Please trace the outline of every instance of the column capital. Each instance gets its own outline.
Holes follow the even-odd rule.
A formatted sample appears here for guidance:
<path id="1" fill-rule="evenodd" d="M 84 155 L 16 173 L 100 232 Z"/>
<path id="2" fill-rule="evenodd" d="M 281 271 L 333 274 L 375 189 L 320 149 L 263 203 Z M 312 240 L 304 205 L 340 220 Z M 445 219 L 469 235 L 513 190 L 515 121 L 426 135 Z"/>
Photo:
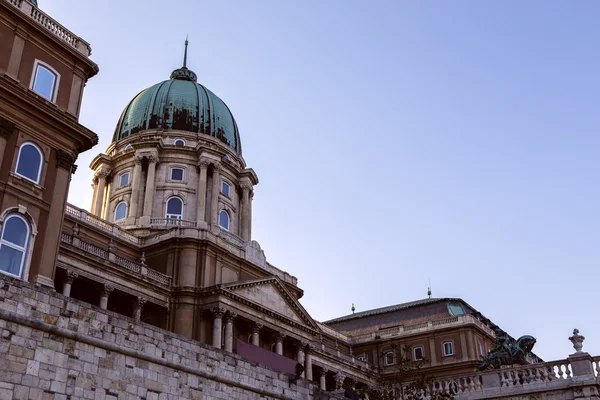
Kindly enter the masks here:
<path id="1" fill-rule="evenodd" d="M 257 333 L 263 328 L 263 324 L 256 322 L 252 324 L 252 333 Z"/>
<path id="2" fill-rule="evenodd" d="M 104 286 L 102 290 L 102 295 L 108 298 L 113 291 L 115 289 L 114 286 L 108 284 L 104 284 Z"/>
<path id="3" fill-rule="evenodd" d="M 244 182 L 240 184 L 240 186 L 244 192 L 245 191 L 250 192 L 252 190 L 252 186 L 251 184 L 247 182 Z"/>
<path id="4" fill-rule="evenodd" d="M 137 298 L 138 305 L 140 308 L 141 309 L 146 304 L 147 300 L 146 298 L 139 296 Z"/>
<path id="5" fill-rule="evenodd" d="M 225 316 L 226 323 L 227 322 L 233 322 L 238 315 L 234 312 L 228 311 Z"/>
<path id="6" fill-rule="evenodd" d="M 216 318 L 222 318 L 226 311 L 223 307 L 212 307 L 210 310 L 211 312 L 215 317 Z"/>
<path id="7" fill-rule="evenodd" d="M 66 151 L 60 149 L 56 151 L 56 167 L 64 169 L 73 173 L 73 169 L 75 161 L 76 161 L 77 157 L 70 153 Z"/>
<path id="8" fill-rule="evenodd" d="M 329 371 L 329 370 L 328 368 L 322 367 L 322 373 L 326 375 Z"/>
<path id="9" fill-rule="evenodd" d="M 215 174 L 216 173 L 218 173 L 221 169 L 221 163 L 219 162 L 214 162 L 212 163 Z"/>
<path id="10" fill-rule="evenodd" d="M 279 341 L 283 341 L 287 335 L 286 333 L 278 332 L 276 334 L 276 340 Z"/>
<path id="11" fill-rule="evenodd" d="M 134 161 L 136 165 L 141 165 L 143 160 L 143 156 L 137 155 L 134 157 Z"/>
<path id="12" fill-rule="evenodd" d="M 66 283 L 71 284 L 72 284 L 74 280 L 78 278 L 79 274 L 75 271 L 70 269 L 67 271 Z"/>
<path id="13" fill-rule="evenodd" d="M 146 158 L 149 164 L 156 164 L 158 161 L 158 156 L 153 154 L 151 155 L 146 156 Z"/>
<path id="14" fill-rule="evenodd" d="M 96 179 L 106 179 L 106 177 L 110 174 L 111 170 L 108 168 L 106 168 L 102 167 L 95 172 L 94 177 Z"/>
<path id="15" fill-rule="evenodd" d="M 198 163 L 198 167 L 201 169 L 207 169 L 210 164 L 210 160 L 206 158 L 201 158 Z"/>
<path id="16" fill-rule="evenodd" d="M 0 117 L 0 137 L 6 138 L 13 133 L 16 127 L 17 126 L 13 123 L 5 119 Z"/>

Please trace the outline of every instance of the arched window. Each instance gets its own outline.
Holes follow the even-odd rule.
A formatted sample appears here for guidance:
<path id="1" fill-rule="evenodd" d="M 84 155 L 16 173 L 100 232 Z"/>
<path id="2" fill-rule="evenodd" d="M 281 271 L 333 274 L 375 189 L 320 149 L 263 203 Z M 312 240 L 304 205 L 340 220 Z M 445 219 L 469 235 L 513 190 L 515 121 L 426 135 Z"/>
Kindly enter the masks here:
<path id="1" fill-rule="evenodd" d="M 130 144 L 128 144 L 124 149 L 124 151 L 127 151 L 133 149 L 132 145 Z"/>
<path id="2" fill-rule="evenodd" d="M 219 214 L 219 226 L 226 230 L 229 230 L 230 220 L 229 214 L 225 210 L 221 210 Z"/>
<path id="3" fill-rule="evenodd" d="M 185 146 L 185 141 L 182 139 L 177 139 L 177 141 L 176 139 L 174 143 L 175 145 L 176 146 L 181 147 Z"/>
<path id="4" fill-rule="evenodd" d="M 166 212 L 166 218 L 177 219 L 182 219 L 183 213 L 183 203 L 181 199 L 177 197 L 172 197 L 167 201 Z"/>
<path id="5" fill-rule="evenodd" d="M 422 346 L 417 346 L 413 348 L 413 360 L 417 361 L 418 360 L 423 360 L 424 358 L 424 350 Z"/>
<path id="6" fill-rule="evenodd" d="M 40 183 L 42 167 L 43 154 L 40 148 L 32 142 L 26 142 L 20 145 L 17 161 L 16 173 L 21 176 L 36 183 Z"/>
<path id="7" fill-rule="evenodd" d="M 36 59 L 31 83 L 31 89 L 51 102 L 55 102 L 57 94 L 60 77 L 57 71 L 48 65 Z"/>
<path id="8" fill-rule="evenodd" d="M 25 218 L 17 214 L 9 214 L 5 220 L 2 227 L 2 232 L 0 242 L 0 272 L 17 277 L 21 278 L 23 271 L 30 233 L 30 228 L 28 223 Z"/>
<path id="9" fill-rule="evenodd" d="M 122 202 L 117 205 L 117 206 L 115 210 L 115 216 L 114 218 L 115 222 L 118 221 L 125 219 L 127 216 L 127 206 L 126 202 Z"/>

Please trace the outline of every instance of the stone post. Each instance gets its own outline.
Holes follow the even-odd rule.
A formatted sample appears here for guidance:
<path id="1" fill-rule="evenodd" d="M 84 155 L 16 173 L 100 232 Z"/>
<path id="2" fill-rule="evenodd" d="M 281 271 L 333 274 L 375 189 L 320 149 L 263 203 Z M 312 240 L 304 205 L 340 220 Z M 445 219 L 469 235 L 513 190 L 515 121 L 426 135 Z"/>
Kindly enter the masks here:
<path id="1" fill-rule="evenodd" d="M 576 352 L 573 354 L 569 355 L 568 360 L 570 364 L 573 377 L 573 383 L 576 382 L 582 384 L 589 382 L 596 383 L 595 371 L 593 363 L 593 357 L 588 353 L 582 351 L 583 346 L 584 336 L 580 335 L 578 329 L 573 329 L 573 336 L 568 338 L 571 341 Z M 586 393 L 586 388 L 581 388 L 581 396 L 577 396 L 577 389 L 575 390 L 576 396 L 574 397 L 598 398 L 598 393 L 596 392 Z"/>
<path id="2" fill-rule="evenodd" d="M 323 391 L 327 390 L 326 389 L 326 376 L 328 372 L 328 370 L 324 368 L 323 368 L 321 372 L 320 379 L 320 389 Z"/>
<path id="3" fill-rule="evenodd" d="M 305 355 L 304 350 L 306 346 L 306 343 L 301 341 L 301 342 L 297 344 L 297 362 L 303 365 L 304 367 L 305 363 Z M 300 378 L 304 378 L 305 376 L 306 371 L 304 371 L 300 376 Z"/>
<path id="4" fill-rule="evenodd" d="M 196 219 L 198 228 L 201 224 L 201 222 L 205 222 L 206 206 L 207 175 L 208 161 L 204 159 L 201 159 L 199 165 L 198 189 L 197 190 L 197 215 Z"/>
<path id="5" fill-rule="evenodd" d="M 106 186 L 106 179 L 111 170 L 106 169 L 102 168 L 96 173 L 97 185 L 97 194 L 93 211 L 93 214 L 99 217 L 102 217 L 102 211 L 104 203 L 104 194 Z"/>
<path id="6" fill-rule="evenodd" d="M 225 319 L 225 351 L 233 352 L 233 324 L 234 320 L 237 316 L 237 314 L 231 312 L 227 312 Z"/>
<path id="7" fill-rule="evenodd" d="M 249 211 L 250 203 L 250 195 L 251 185 L 246 183 L 242 185 L 242 207 L 241 231 L 241 235 L 242 239 L 246 242 L 250 240 L 249 223 L 249 219 L 250 215 Z"/>
<path id="8" fill-rule="evenodd" d="M 135 218 L 136 218 L 138 213 L 139 199 L 141 172 L 142 157 L 136 155 L 135 160 L 135 164 L 132 175 L 132 179 L 131 183 L 132 191 L 130 202 L 130 207 L 129 216 Z"/>
<path id="9" fill-rule="evenodd" d="M 108 258 L 110 262 L 116 262 L 116 244 L 112 237 L 109 239 L 108 246 Z M 113 231 L 114 233 L 114 228 Z"/>
<path id="10" fill-rule="evenodd" d="M 148 170 L 146 182 L 146 188 L 145 192 L 144 201 L 143 216 L 148 217 L 152 217 L 152 211 L 154 202 L 154 198 L 156 181 L 155 176 L 156 176 L 157 156 L 147 156 L 148 164 Z M 148 225 L 151 221 L 147 221 Z"/>
<path id="11" fill-rule="evenodd" d="M 62 294 L 67 297 L 70 297 L 71 289 L 72 285 L 74 281 L 78 277 L 78 273 L 74 271 L 69 269 L 68 271 L 67 269 L 67 276 L 63 287 L 63 291 Z"/>
<path id="12" fill-rule="evenodd" d="M 283 341 L 286 335 L 286 334 L 278 332 L 276 336 L 276 344 L 275 346 L 276 354 L 283 355 Z"/>
<path id="13" fill-rule="evenodd" d="M 16 128 L 15 124 L 5 119 L 0 118 L 0 167 L 2 164 L 3 158 L 7 142 L 8 136 L 12 134 Z"/>
<path id="14" fill-rule="evenodd" d="M 107 309 L 109 297 L 112 292 L 114 289 L 114 287 L 109 285 L 105 284 L 101 293 L 99 307 L 103 309 Z"/>
<path id="15" fill-rule="evenodd" d="M 221 349 L 222 341 L 222 318 L 225 313 L 225 309 L 218 307 L 212 307 L 211 311 L 214 317 L 213 322 L 213 333 L 212 344 L 215 348 Z"/>
<path id="16" fill-rule="evenodd" d="M 258 323 L 254 323 L 252 327 L 252 345 L 257 346 L 261 345 L 260 344 L 260 340 L 259 333 L 263 326 L 262 324 Z"/>
<path id="17" fill-rule="evenodd" d="M 51 201 L 47 219 L 41 233 L 42 243 L 40 247 L 42 257 L 38 265 L 31 265 L 30 278 L 33 276 L 33 282 L 47 287 L 54 288 L 54 277 L 63 223 L 67 197 L 69 188 L 72 168 L 76 157 L 70 153 L 62 150 L 56 150 L 56 175 L 53 187 L 47 187 L 46 192 L 51 191 Z M 37 241 L 35 246 L 38 247 Z"/>
<path id="18" fill-rule="evenodd" d="M 138 322 L 142 321 L 141 320 L 141 316 L 143 307 L 147 301 L 148 300 L 142 297 L 137 297 L 137 303 L 134 312 L 134 319 Z"/>
<path id="19" fill-rule="evenodd" d="M 312 364 L 312 349 L 313 349 L 311 345 L 306 346 L 305 363 L 305 371 L 306 379 L 310 381 L 312 381 L 313 377 Z"/>
<path id="20" fill-rule="evenodd" d="M 213 166 L 213 175 L 212 190 L 212 194 L 211 215 L 210 220 L 213 225 L 218 225 L 218 204 L 220 189 L 221 182 L 220 173 L 220 163 L 214 163 Z"/>

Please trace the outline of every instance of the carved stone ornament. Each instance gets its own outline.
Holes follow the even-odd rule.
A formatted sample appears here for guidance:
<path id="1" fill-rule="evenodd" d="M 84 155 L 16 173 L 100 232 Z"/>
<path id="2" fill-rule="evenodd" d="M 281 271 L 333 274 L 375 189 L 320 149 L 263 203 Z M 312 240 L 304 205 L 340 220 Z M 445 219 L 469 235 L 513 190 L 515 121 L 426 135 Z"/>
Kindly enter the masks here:
<path id="1" fill-rule="evenodd" d="M 75 174 L 76 171 L 78 167 L 78 165 L 74 164 L 73 165 L 71 169 L 71 174 Z"/>
<path id="2" fill-rule="evenodd" d="M 199 160 L 198 166 L 201 168 L 208 168 L 209 164 L 210 166 L 210 161 L 207 159 L 203 158 Z"/>
<path id="3" fill-rule="evenodd" d="M 279 332 L 276 335 L 276 337 L 277 341 L 281 341 L 282 342 L 285 338 L 287 335 L 285 333 Z"/>
<path id="4" fill-rule="evenodd" d="M 113 291 L 114 289 L 114 287 L 110 285 L 105 284 L 102 291 L 102 295 L 108 298 Z"/>
<path id="5" fill-rule="evenodd" d="M 141 309 L 146 304 L 147 300 L 147 299 L 142 297 L 138 297 L 137 299 L 138 303 L 138 307 Z"/>
<path id="6" fill-rule="evenodd" d="M 569 339 L 572 343 L 574 348 L 576 351 L 576 353 L 580 353 L 582 352 L 583 342 L 585 340 L 585 336 L 579 335 L 579 330 L 574 328 L 573 332 L 573 336 L 569 337 Z"/>
<path id="7" fill-rule="evenodd" d="M 212 312 L 215 318 L 222 318 L 226 311 L 224 308 L 220 307 L 213 307 L 212 309 L 211 307 L 211 312 Z"/>
<path id="8" fill-rule="evenodd" d="M 146 157 L 149 164 L 157 163 L 158 161 L 158 157 L 155 155 L 150 155 L 146 156 Z"/>
<path id="9" fill-rule="evenodd" d="M 67 272 L 66 283 L 71 284 L 75 281 L 74 280 L 78 278 L 79 274 L 75 271 L 71 270 L 67 270 Z"/>
<path id="10" fill-rule="evenodd" d="M 240 185 L 243 191 L 251 191 L 252 187 L 251 183 L 245 182 Z"/>
<path id="11" fill-rule="evenodd" d="M 229 313 L 228 311 L 225 317 L 226 321 L 227 322 L 233 322 L 237 316 L 237 314 L 233 312 L 229 311 Z"/>
<path id="12" fill-rule="evenodd" d="M 71 153 L 70 153 L 60 149 L 56 151 L 56 167 L 59 168 L 65 169 L 72 172 L 72 169 L 74 164 L 77 157 L 72 155 Z"/>
<path id="13" fill-rule="evenodd" d="M 135 156 L 134 159 L 135 164 L 141 165 L 140 164 L 142 163 L 143 159 L 143 157 L 141 156 Z"/>
<path id="14" fill-rule="evenodd" d="M 263 325 L 259 323 L 254 323 L 252 326 L 252 332 L 254 333 L 258 333 L 263 327 Z"/>
<path id="15" fill-rule="evenodd" d="M 13 123 L 5 119 L 0 117 L 0 136 L 6 138 L 11 134 L 13 133 L 16 127 L 17 126 Z"/>

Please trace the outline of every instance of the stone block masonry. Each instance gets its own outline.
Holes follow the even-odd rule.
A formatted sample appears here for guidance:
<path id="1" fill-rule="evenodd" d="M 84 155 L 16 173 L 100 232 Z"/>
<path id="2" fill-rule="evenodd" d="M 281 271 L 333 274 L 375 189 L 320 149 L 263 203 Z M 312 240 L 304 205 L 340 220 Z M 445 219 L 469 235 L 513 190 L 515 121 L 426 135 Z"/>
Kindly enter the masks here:
<path id="1" fill-rule="evenodd" d="M 116 400 L 291 399 L 334 398 L 319 391 L 314 383 L 301 379 L 291 383 L 289 376 L 246 361 L 240 357 L 182 337 L 172 333 L 61 295 L 49 289 L 38 287 L 26 282 L 7 277 L 0 277 L 0 399 L 65 400 L 89 399 L 94 400 Z"/>

